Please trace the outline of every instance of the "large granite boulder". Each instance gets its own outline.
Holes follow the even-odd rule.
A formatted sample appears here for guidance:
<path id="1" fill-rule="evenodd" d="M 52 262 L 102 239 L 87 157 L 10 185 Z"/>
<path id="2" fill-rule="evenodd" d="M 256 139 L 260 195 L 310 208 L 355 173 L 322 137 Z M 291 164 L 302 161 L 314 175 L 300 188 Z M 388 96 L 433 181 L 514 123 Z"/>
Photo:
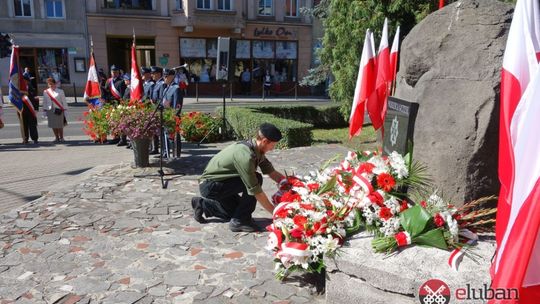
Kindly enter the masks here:
<path id="1" fill-rule="evenodd" d="M 507 35 L 513 13 L 513 6 L 494 0 L 465 0 L 455 2 L 429 15 L 409 33 L 402 43 L 396 97 L 419 103 L 420 105 L 415 127 L 414 140 L 414 153 L 416 159 L 421 161 L 427 165 L 435 183 L 442 189 L 444 196 L 458 203 L 497 193 L 499 186 L 497 174 L 500 74 Z"/>

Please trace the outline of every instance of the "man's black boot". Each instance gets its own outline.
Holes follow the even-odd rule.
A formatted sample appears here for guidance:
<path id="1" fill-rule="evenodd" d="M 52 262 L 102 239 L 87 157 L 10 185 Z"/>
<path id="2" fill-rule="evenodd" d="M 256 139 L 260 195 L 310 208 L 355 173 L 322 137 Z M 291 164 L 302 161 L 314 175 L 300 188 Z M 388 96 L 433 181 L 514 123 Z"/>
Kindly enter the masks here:
<path id="1" fill-rule="evenodd" d="M 191 200 L 191 204 L 193 209 L 194 215 L 193 215 L 195 220 L 200 223 L 202 224 L 207 222 L 203 215 L 204 212 L 202 207 L 201 204 L 201 197 L 193 197 Z"/>

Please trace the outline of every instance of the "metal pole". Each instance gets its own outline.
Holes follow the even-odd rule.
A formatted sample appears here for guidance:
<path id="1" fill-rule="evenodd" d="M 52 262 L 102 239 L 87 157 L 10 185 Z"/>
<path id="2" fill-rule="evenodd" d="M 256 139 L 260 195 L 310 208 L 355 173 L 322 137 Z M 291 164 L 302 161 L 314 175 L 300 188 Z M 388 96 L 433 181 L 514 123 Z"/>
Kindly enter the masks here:
<path id="1" fill-rule="evenodd" d="M 264 80 L 262 83 L 262 100 L 265 101 L 265 95 Z"/>
<path id="2" fill-rule="evenodd" d="M 77 98 L 76 85 L 74 81 L 73 84 L 73 90 L 75 99 L 75 103 L 79 102 L 77 100 Z"/>
<path id="3" fill-rule="evenodd" d="M 230 101 L 233 101 L 233 83 L 231 82 L 229 87 L 230 89 Z"/>
<path id="4" fill-rule="evenodd" d="M 295 93 L 295 100 L 298 100 L 297 83 L 295 81 L 295 87 L 294 85 Z"/>
<path id="5" fill-rule="evenodd" d="M 200 101 L 199 100 L 199 93 L 198 86 L 198 82 L 195 83 L 196 91 L 196 102 Z"/>
<path id="6" fill-rule="evenodd" d="M 224 135 L 227 134 L 226 125 L 226 99 L 225 95 L 226 85 L 227 84 L 223 83 L 222 86 L 223 105 L 223 116 L 222 120 L 223 126 L 223 133 Z"/>

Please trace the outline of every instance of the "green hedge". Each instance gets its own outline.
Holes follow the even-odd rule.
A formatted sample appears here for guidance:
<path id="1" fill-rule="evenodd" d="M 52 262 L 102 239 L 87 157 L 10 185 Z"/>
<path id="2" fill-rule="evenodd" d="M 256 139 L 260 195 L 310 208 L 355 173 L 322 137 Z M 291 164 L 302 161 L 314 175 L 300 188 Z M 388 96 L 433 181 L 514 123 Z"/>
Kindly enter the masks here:
<path id="1" fill-rule="evenodd" d="M 247 139 L 252 138 L 255 136 L 259 126 L 265 122 L 274 124 L 281 130 L 283 137 L 276 147 L 280 149 L 285 148 L 290 148 L 304 146 L 310 146 L 313 141 L 312 133 L 311 132 L 313 125 L 296 121 L 280 118 L 268 113 L 264 113 L 253 108 L 237 107 L 228 107 L 226 111 L 226 116 L 228 121 L 240 139 Z"/>
<path id="2" fill-rule="evenodd" d="M 277 117 L 311 124 L 318 129 L 324 129 L 339 128 L 348 126 L 347 122 L 339 111 L 339 106 L 320 106 L 322 107 L 306 106 L 301 105 L 299 106 L 258 106 L 248 107 L 257 111 L 274 115 Z"/>

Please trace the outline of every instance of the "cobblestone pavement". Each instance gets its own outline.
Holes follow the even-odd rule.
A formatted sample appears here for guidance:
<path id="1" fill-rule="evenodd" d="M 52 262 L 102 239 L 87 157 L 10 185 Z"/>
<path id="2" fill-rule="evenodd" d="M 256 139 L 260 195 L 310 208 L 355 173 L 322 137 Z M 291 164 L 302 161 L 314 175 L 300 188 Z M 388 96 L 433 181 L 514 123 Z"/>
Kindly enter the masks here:
<path id="1" fill-rule="evenodd" d="M 0 303 L 258 303 L 324 303 L 324 296 L 317 291 L 322 285 L 316 276 L 292 276 L 282 283 L 274 279 L 272 256 L 264 249 L 267 233 L 232 233 L 226 223 L 214 222 L 202 225 L 193 220 L 189 199 L 198 192 L 197 179 L 209 158 L 222 148 L 224 144 L 201 146 L 187 146 L 181 159 L 168 164 L 167 172 L 184 173 L 165 177 L 169 180 L 167 189 L 163 189 L 157 176 L 133 176 L 154 174 L 158 168 L 133 169 L 128 163 L 97 167 L 51 188 L 48 194 L 20 208 L 0 215 Z M 269 158 L 278 170 L 298 173 L 316 169 L 328 159 L 337 154 L 345 155 L 346 149 L 337 145 L 325 145 L 270 152 Z M 270 216 L 259 206 L 254 215 L 257 222 L 263 227 L 270 222 Z M 270 195 L 276 186 L 266 177 L 264 187 Z"/>

